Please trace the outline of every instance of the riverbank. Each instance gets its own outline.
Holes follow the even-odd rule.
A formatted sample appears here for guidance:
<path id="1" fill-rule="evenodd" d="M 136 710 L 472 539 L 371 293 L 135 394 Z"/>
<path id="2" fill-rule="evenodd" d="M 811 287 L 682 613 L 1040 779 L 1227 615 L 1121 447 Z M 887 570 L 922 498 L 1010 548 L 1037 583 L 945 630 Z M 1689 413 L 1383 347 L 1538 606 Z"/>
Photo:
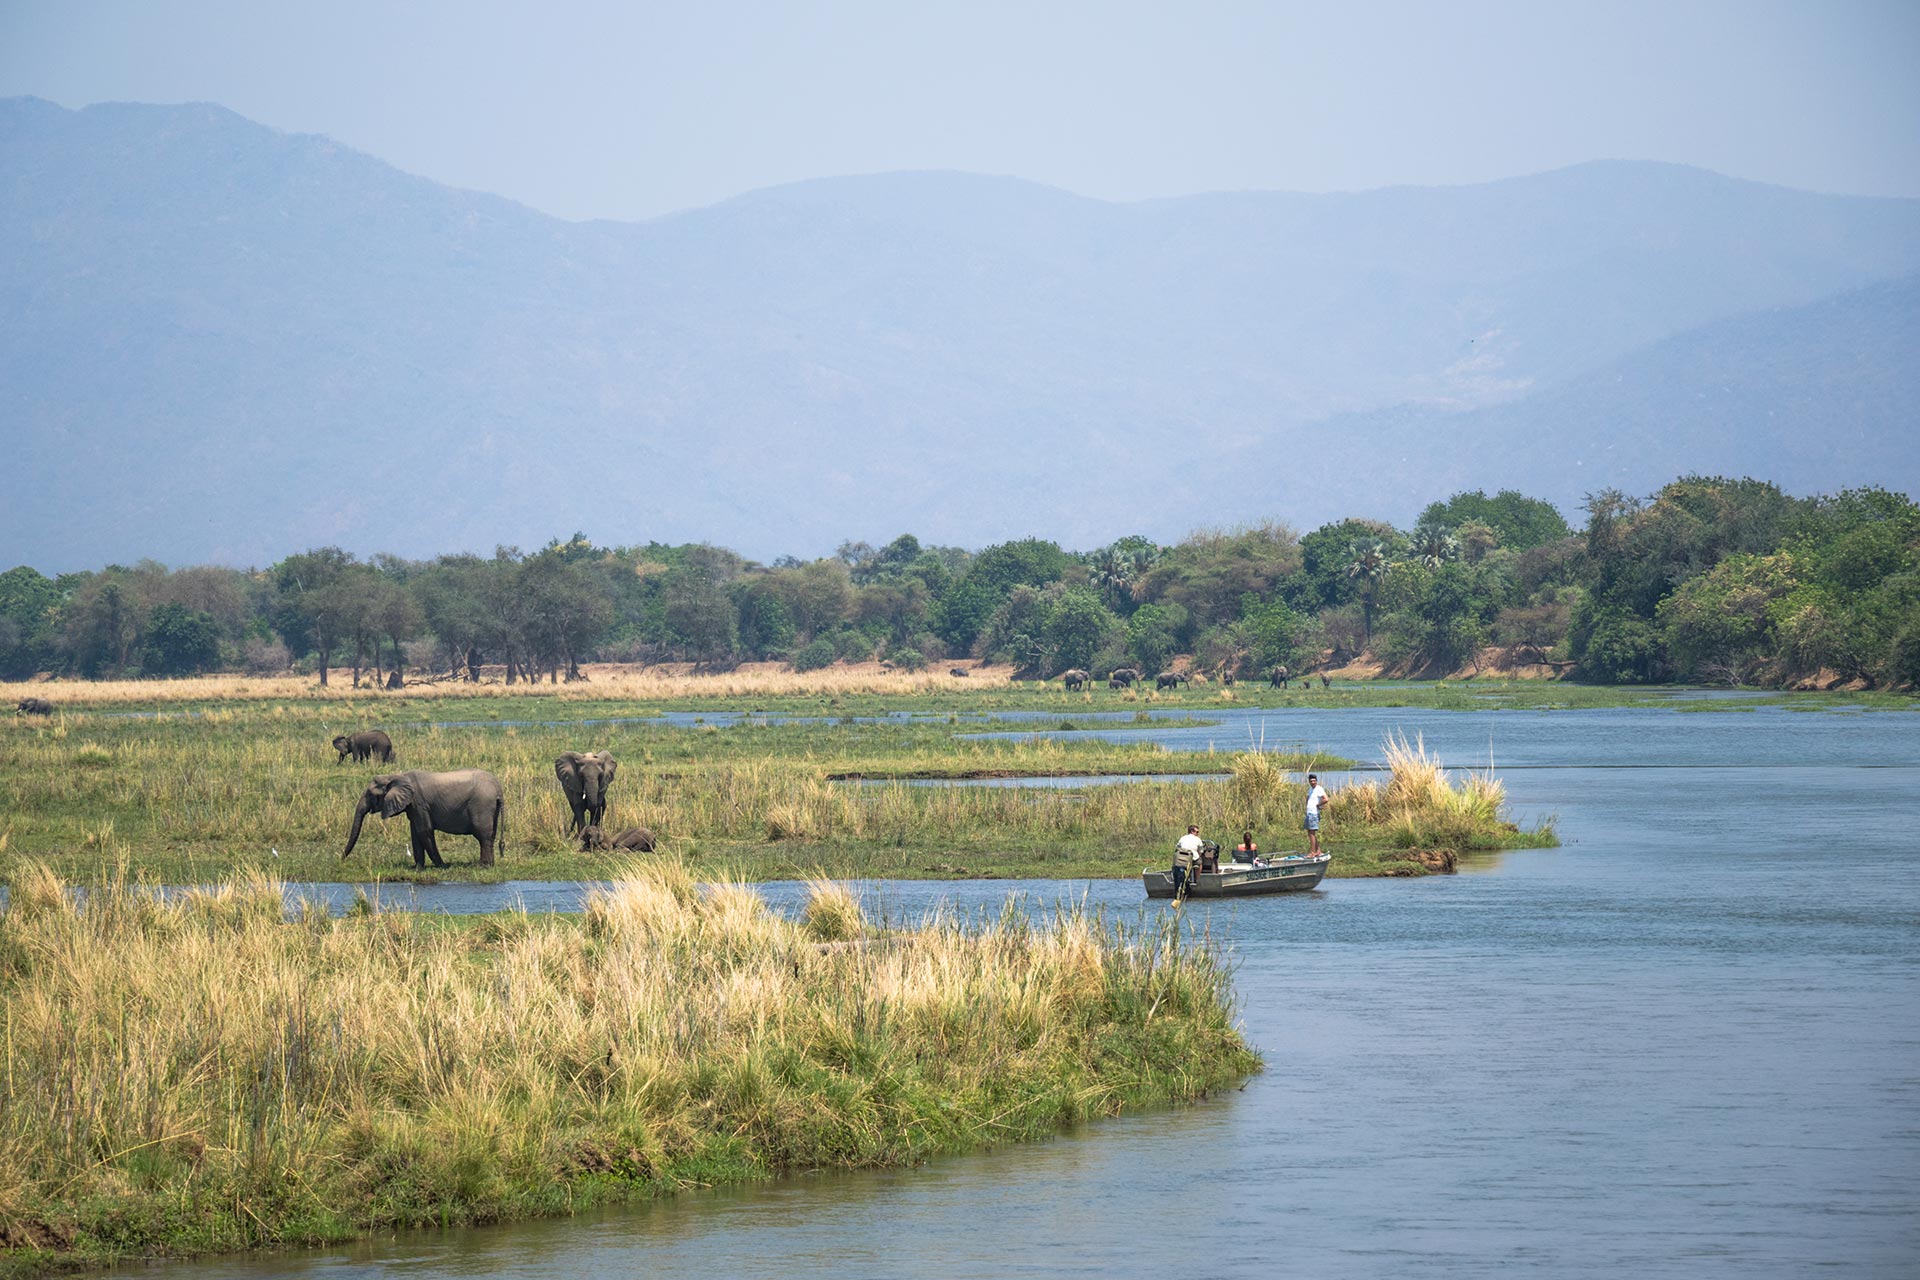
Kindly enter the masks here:
<path id="1" fill-rule="evenodd" d="M 166 903 L 118 879 L 94 885 L 79 905 L 43 866 L 22 870 L 0 922 L 0 991 L 5 992 L 7 1094 L 0 1101 L 0 1274 L 20 1275 L 126 1259 L 325 1243 L 393 1227 L 500 1221 L 794 1171 L 907 1165 L 940 1154 L 1038 1138 L 1093 1117 L 1196 1099 L 1259 1068 L 1237 1029 L 1222 959 L 1172 917 L 1139 931 L 1072 909 L 1041 925 L 1012 910 L 984 923 L 945 919 L 899 931 L 876 925 L 844 887 L 816 881 L 801 920 L 783 919 L 740 883 L 698 887 L 678 862 L 636 863 L 578 917 L 505 915 L 458 921 L 405 914 L 283 919 L 281 884 L 251 876 Z"/>

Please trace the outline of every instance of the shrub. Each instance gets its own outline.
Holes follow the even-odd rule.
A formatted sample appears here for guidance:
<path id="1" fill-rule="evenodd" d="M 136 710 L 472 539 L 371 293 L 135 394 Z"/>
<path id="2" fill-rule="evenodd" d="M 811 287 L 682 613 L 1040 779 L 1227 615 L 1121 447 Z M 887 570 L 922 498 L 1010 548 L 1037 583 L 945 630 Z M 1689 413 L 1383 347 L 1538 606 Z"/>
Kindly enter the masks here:
<path id="1" fill-rule="evenodd" d="M 796 672 L 808 672 L 824 668 L 832 664 L 839 655 L 832 639 L 821 637 L 811 642 L 794 655 L 791 665 Z"/>

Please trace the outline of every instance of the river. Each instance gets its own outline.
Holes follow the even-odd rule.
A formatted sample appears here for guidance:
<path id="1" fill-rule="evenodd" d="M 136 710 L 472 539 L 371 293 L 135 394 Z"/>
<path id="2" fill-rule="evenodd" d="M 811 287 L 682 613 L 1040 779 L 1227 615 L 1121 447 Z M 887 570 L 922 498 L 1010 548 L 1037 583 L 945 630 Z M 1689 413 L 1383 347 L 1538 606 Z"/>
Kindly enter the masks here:
<path id="1" fill-rule="evenodd" d="M 1413 733 L 1451 763 L 1484 765 L 1490 754 L 1523 818 L 1556 814 L 1564 847 L 1474 859 L 1460 875 L 1409 881 L 1327 881 L 1318 892 L 1262 902 L 1186 908 L 1230 946 L 1249 1038 L 1266 1053 L 1267 1069 L 1244 1087 L 1190 1108 L 1103 1122 L 1043 1143 L 948 1159 L 915 1170 L 801 1177 L 561 1220 L 387 1237 L 344 1248 L 175 1268 L 181 1275 L 357 1277 L 1111 1276 L 1911 1276 L 1920 1271 L 1920 715 L 1760 709 L 1429 712 L 1407 709 L 1242 713 L 1214 728 L 1128 729 L 1191 751 L 1310 743 L 1337 754 L 1374 759 L 1385 731 Z M 866 887 L 873 903 L 904 917 L 937 902 L 998 904 L 1009 886 L 993 883 L 891 883 Z M 1035 906 L 1082 895 L 1120 914 L 1145 908 L 1137 881 L 1020 885 Z M 418 906 L 496 905 L 500 894 L 527 895 L 529 907 L 577 900 L 577 887 L 496 885 L 491 903 L 465 903 L 471 887 L 409 891 Z"/>

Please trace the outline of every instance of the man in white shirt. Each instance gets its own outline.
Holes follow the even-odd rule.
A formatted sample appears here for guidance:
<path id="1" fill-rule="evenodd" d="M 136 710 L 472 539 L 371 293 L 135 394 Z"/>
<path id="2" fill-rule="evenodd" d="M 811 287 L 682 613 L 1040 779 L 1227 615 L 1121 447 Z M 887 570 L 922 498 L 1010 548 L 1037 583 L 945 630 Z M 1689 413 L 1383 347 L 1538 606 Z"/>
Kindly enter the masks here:
<path id="1" fill-rule="evenodd" d="M 1318 783 L 1317 775 L 1309 774 L 1307 778 L 1309 793 L 1306 801 L 1305 826 L 1309 840 L 1308 857 L 1318 857 L 1321 853 L 1319 833 L 1321 811 L 1330 799 L 1328 792 Z"/>
<path id="2" fill-rule="evenodd" d="M 1189 826 L 1187 833 L 1177 842 L 1173 866 L 1173 876 L 1176 900 L 1185 897 L 1189 880 L 1199 863 L 1203 843 L 1197 826 Z"/>

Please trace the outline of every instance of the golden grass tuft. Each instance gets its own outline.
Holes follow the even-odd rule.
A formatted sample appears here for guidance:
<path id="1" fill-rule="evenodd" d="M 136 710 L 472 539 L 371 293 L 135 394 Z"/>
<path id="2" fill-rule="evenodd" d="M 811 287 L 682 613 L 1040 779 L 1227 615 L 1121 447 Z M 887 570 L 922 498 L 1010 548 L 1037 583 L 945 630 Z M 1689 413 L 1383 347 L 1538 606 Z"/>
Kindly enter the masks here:
<path id="1" fill-rule="evenodd" d="M 859 900 L 845 884 L 819 877 L 808 879 L 808 896 L 805 912 L 806 927 L 812 938 L 821 941 L 848 941 L 861 938 L 866 932 L 865 916 Z"/>

